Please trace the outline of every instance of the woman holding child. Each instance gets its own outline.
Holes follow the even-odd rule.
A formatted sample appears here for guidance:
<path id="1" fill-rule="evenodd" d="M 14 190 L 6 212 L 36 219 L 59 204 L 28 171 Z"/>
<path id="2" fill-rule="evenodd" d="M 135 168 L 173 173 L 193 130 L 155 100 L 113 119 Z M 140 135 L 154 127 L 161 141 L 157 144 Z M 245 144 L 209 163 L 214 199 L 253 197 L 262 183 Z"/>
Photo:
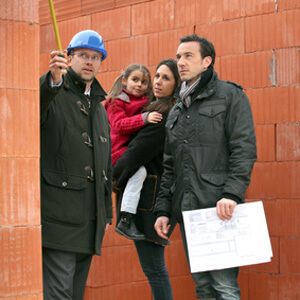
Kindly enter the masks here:
<path id="1" fill-rule="evenodd" d="M 154 225 L 156 218 L 152 211 L 153 211 L 163 169 L 163 155 L 165 136 L 165 126 L 168 114 L 175 103 L 174 93 L 180 82 L 176 61 L 172 59 L 161 60 L 157 67 L 153 82 L 153 87 L 154 99 L 150 100 L 142 110 L 142 114 L 147 115 L 153 112 L 159 113 L 162 117 L 160 121 L 153 123 L 148 123 L 133 135 L 121 157 L 117 160 L 114 166 L 113 176 L 116 181 L 114 190 L 118 190 L 118 199 L 121 204 L 123 193 L 129 179 L 143 166 L 146 168 L 146 177 L 143 182 L 135 217 L 135 224 L 138 230 L 146 238 L 137 240 L 133 239 L 143 271 L 147 277 L 155 300 L 172 300 L 173 298 L 171 283 L 165 263 L 164 254 L 165 246 L 169 244 L 170 242 L 159 237 L 154 230 Z M 176 223 L 171 220 L 169 234 L 173 231 Z M 119 213 L 118 224 L 122 221 L 122 215 Z"/>

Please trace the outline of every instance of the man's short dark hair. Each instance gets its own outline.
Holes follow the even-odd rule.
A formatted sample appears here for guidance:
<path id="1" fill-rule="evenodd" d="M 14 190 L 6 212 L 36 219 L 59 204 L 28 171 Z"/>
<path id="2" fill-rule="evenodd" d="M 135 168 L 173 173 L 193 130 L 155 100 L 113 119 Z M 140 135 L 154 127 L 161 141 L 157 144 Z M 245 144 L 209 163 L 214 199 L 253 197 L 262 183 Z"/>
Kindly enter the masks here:
<path id="1" fill-rule="evenodd" d="M 215 51 L 214 46 L 210 41 L 203 37 L 199 37 L 198 35 L 194 34 L 192 35 L 188 35 L 184 37 L 180 38 L 180 43 L 191 42 L 198 42 L 199 44 L 199 50 L 202 58 L 209 56 L 213 59 L 212 60 L 211 66 L 213 67 L 215 60 Z"/>

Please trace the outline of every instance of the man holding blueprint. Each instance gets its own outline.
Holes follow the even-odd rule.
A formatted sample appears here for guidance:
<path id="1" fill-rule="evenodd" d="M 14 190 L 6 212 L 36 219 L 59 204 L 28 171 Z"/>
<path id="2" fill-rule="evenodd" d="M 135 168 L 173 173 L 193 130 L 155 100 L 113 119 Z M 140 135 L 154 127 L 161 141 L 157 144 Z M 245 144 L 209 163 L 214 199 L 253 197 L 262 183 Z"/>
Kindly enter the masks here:
<path id="1" fill-rule="evenodd" d="M 176 218 L 180 225 L 183 242 L 188 259 L 187 246 L 182 214 L 185 211 L 216 207 L 217 215 L 222 221 L 231 219 L 236 205 L 244 202 L 245 192 L 250 182 L 251 174 L 256 157 L 256 140 L 250 103 L 241 86 L 232 82 L 220 80 L 213 67 L 215 59 L 215 52 L 213 44 L 206 39 L 195 35 L 191 35 L 180 39 L 180 44 L 177 51 L 177 62 L 182 84 L 177 96 L 178 100 L 169 115 L 166 125 L 166 138 L 164 158 L 164 173 L 162 179 L 161 187 L 155 208 L 157 218 L 155 228 L 159 236 L 165 238 L 168 231 L 170 218 Z M 196 297 L 200 299 L 235 300 L 240 299 L 240 291 L 237 283 L 238 267 L 202 272 L 191 273 L 196 285 Z"/>

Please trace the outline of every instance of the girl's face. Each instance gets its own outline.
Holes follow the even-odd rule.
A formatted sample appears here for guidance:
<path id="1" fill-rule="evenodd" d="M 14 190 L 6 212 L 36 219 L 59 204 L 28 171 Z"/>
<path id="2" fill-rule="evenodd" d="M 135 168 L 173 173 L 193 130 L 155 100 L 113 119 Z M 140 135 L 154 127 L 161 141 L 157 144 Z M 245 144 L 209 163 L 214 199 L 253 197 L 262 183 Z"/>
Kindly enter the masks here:
<path id="1" fill-rule="evenodd" d="M 175 86 L 175 80 L 174 76 L 172 72 L 167 65 L 162 65 L 157 69 L 153 82 L 153 88 L 154 96 L 158 99 L 164 98 L 169 96 L 173 93 Z"/>
<path id="2" fill-rule="evenodd" d="M 136 97 L 140 97 L 142 96 L 146 93 L 149 83 L 149 78 L 148 74 L 143 72 L 140 70 L 134 70 L 136 71 L 132 71 L 128 78 L 123 77 L 122 79 L 122 83 L 125 87 L 126 85 L 126 90 L 132 95 Z"/>

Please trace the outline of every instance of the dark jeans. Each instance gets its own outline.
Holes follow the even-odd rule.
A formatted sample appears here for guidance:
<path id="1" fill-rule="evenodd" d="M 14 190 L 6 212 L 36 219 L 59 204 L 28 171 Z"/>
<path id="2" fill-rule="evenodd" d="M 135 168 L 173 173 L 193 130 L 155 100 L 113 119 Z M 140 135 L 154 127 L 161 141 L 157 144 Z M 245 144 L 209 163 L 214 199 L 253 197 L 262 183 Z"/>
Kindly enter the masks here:
<path id="1" fill-rule="evenodd" d="M 240 300 L 240 290 L 237 281 L 239 270 L 239 268 L 229 268 L 225 269 L 203 272 L 193 273 L 191 274 L 193 279 L 196 284 L 196 297 L 199 299 L 205 299 L 228 300 Z M 180 227 L 183 243 L 187 259 L 189 262 L 185 233 L 183 224 L 181 222 Z"/>
<path id="2" fill-rule="evenodd" d="M 168 272 L 165 264 L 164 253 L 165 247 L 151 242 L 145 241 L 134 241 L 136 247 L 140 262 L 142 268 L 144 273 L 147 277 L 155 300 L 173 300 L 172 288 Z"/>
<path id="3" fill-rule="evenodd" d="M 83 299 L 86 282 L 92 258 L 92 255 L 86 254 L 62 251 L 47 248 L 43 247 L 43 276 L 44 296 L 44 300 L 81 300 Z"/>

